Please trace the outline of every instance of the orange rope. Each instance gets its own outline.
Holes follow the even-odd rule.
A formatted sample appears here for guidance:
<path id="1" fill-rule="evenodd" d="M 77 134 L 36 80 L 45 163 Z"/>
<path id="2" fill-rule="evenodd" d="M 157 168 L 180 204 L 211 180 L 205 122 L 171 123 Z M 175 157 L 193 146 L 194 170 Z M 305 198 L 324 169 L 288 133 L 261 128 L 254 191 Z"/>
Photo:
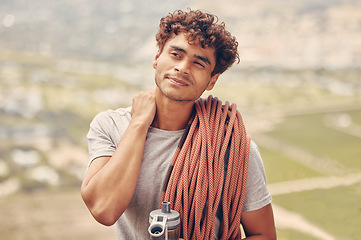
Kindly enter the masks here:
<path id="1" fill-rule="evenodd" d="M 216 213 L 221 200 L 223 218 L 220 229 L 223 239 L 240 239 L 240 221 L 245 192 L 248 164 L 250 138 L 246 133 L 241 114 L 237 111 L 235 103 L 230 106 L 227 101 L 224 106 L 217 98 L 210 96 L 206 99 L 198 99 L 195 104 L 196 111 L 189 123 L 183 138 L 174 155 L 172 160 L 162 194 L 161 201 L 169 201 L 172 208 L 181 214 L 181 234 L 184 239 L 210 239 L 214 237 Z M 227 147 L 229 147 L 229 158 L 227 171 L 225 176 L 224 163 Z"/>

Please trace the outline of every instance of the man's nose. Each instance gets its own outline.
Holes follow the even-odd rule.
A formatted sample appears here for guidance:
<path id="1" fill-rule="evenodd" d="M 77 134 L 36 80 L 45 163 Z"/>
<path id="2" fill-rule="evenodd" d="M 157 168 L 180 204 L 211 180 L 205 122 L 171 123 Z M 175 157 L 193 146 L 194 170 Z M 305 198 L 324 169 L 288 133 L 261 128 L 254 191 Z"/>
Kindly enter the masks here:
<path id="1" fill-rule="evenodd" d="M 189 74 L 189 63 L 185 60 L 181 61 L 179 61 L 175 67 L 175 69 L 174 67 L 175 71 L 179 72 L 183 74 Z"/>

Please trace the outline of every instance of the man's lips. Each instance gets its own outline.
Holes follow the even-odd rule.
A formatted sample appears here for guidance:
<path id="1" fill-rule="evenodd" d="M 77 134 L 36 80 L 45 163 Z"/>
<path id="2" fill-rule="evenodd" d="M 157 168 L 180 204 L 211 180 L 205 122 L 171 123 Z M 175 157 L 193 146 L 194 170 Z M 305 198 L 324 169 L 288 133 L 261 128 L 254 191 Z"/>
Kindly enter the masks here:
<path id="1" fill-rule="evenodd" d="M 188 86 L 190 85 L 189 81 L 186 80 L 173 77 L 167 77 L 171 82 L 177 85 L 182 86 Z"/>

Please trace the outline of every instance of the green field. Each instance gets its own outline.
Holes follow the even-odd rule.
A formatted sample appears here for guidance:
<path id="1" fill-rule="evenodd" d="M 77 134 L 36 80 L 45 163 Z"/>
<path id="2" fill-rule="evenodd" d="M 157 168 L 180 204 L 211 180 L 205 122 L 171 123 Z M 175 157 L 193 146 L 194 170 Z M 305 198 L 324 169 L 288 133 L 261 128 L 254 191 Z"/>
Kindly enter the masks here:
<path id="1" fill-rule="evenodd" d="M 361 138 L 356 137 L 336 130 L 332 128 L 325 126 L 324 120 L 326 114 L 322 113 L 320 114 L 312 114 L 296 116 L 286 117 L 284 121 L 278 125 L 274 130 L 268 133 L 268 135 L 281 141 L 294 145 L 315 155 L 321 157 L 329 158 L 331 161 L 335 161 L 347 168 L 361 170 Z M 355 122 L 358 122 L 361 114 L 361 110 L 351 112 Z"/>
<path id="2" fill-rule="evenodd" d="M 311 169 L 301 164 L 294 161 L 288 157 L 276 152 L 266 149 L 261 148 L 260 151 L 263 158 L 264 165 L 266 170 L 267 179 L 268 183 L 272 183 L 307 178 L 324 176 L 322 174 Z"/>
<path id="3" fill-rule="evenodd" d="M 361 234 L 361 183 L 350 186 L 339 187 L 326 190 L 320 189 L 277 196 L 273 196 L 274 203 L 302 216 L 310 222 L 327 232 L 338 240 L 350 240 L 357 239 Z M 286 144 L 290 144 L 319 157 L 325 158 L 335 162 L 347 171 L 354 172 L 360 172 L 361 168 L 361 139 L 326 126 L 324 123 L 325 113 L 286 117 L 283 122 L 277 125 L 275 129 L 266 134 Z M 323 175 L 295 161 L 290 158 L 279 153 L 261 147 L 261 152 L 263 157 L 269 183 L 287 181 L 297 179 L 319 177 Z M 306 236 L 302 233 L 294 230 L 284 229 L 278 229 L 278 239 L 315 239 L 311 236 Z M 352 121 L 356 123 L 360 122 L 360 116 L 361 110 L 346 112 L 352 117 Z"/>
<path id="4" fill-rule="evenodd" d="M 324 229 L 327 231 L 338 240 L 353 240 L 358 239 L 361 233 L 361 183 L 360 183 L 346 187 L 339 187 L 327 190 L 319 190 L 307 191 L 297 194 L 290 194 L 283 196 L 274 196 L 274 202 L 277 204 L 282 206 L 287 209 L 298 213 Z"/>

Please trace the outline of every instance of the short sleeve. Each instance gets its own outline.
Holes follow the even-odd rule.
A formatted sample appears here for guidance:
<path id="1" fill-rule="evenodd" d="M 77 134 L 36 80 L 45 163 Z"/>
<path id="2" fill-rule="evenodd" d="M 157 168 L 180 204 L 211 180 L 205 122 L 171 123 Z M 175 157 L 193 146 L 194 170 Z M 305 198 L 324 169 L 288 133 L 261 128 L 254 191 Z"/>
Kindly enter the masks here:
<path id="1" fill-rule="evenodd" d="M 264 167 L 260 153 L 258 147 L 255 142 L 251 141 L 250 146 L 249 164 L 248 169 L 246 188 L 245 195 L 245 199 L 242 211 L 252 211 L 257 210 L 267 205 L 272 202 L 271 196 L 267 188 L 266 174 L 265 173 Z"/>
<path id="2" fill-rule="evenodd" d="M 114 111 L 110 110 L 102 112 L 96 115 L 90 124 L 90 127 L 87 135 L 90 164 L 95 159 L 102 156 L 112 156 L 115 151 L 118 144 L 122 135 L 129 124 L 130 118 L 130 112 L 126 109 L 119 109 Z"/>

